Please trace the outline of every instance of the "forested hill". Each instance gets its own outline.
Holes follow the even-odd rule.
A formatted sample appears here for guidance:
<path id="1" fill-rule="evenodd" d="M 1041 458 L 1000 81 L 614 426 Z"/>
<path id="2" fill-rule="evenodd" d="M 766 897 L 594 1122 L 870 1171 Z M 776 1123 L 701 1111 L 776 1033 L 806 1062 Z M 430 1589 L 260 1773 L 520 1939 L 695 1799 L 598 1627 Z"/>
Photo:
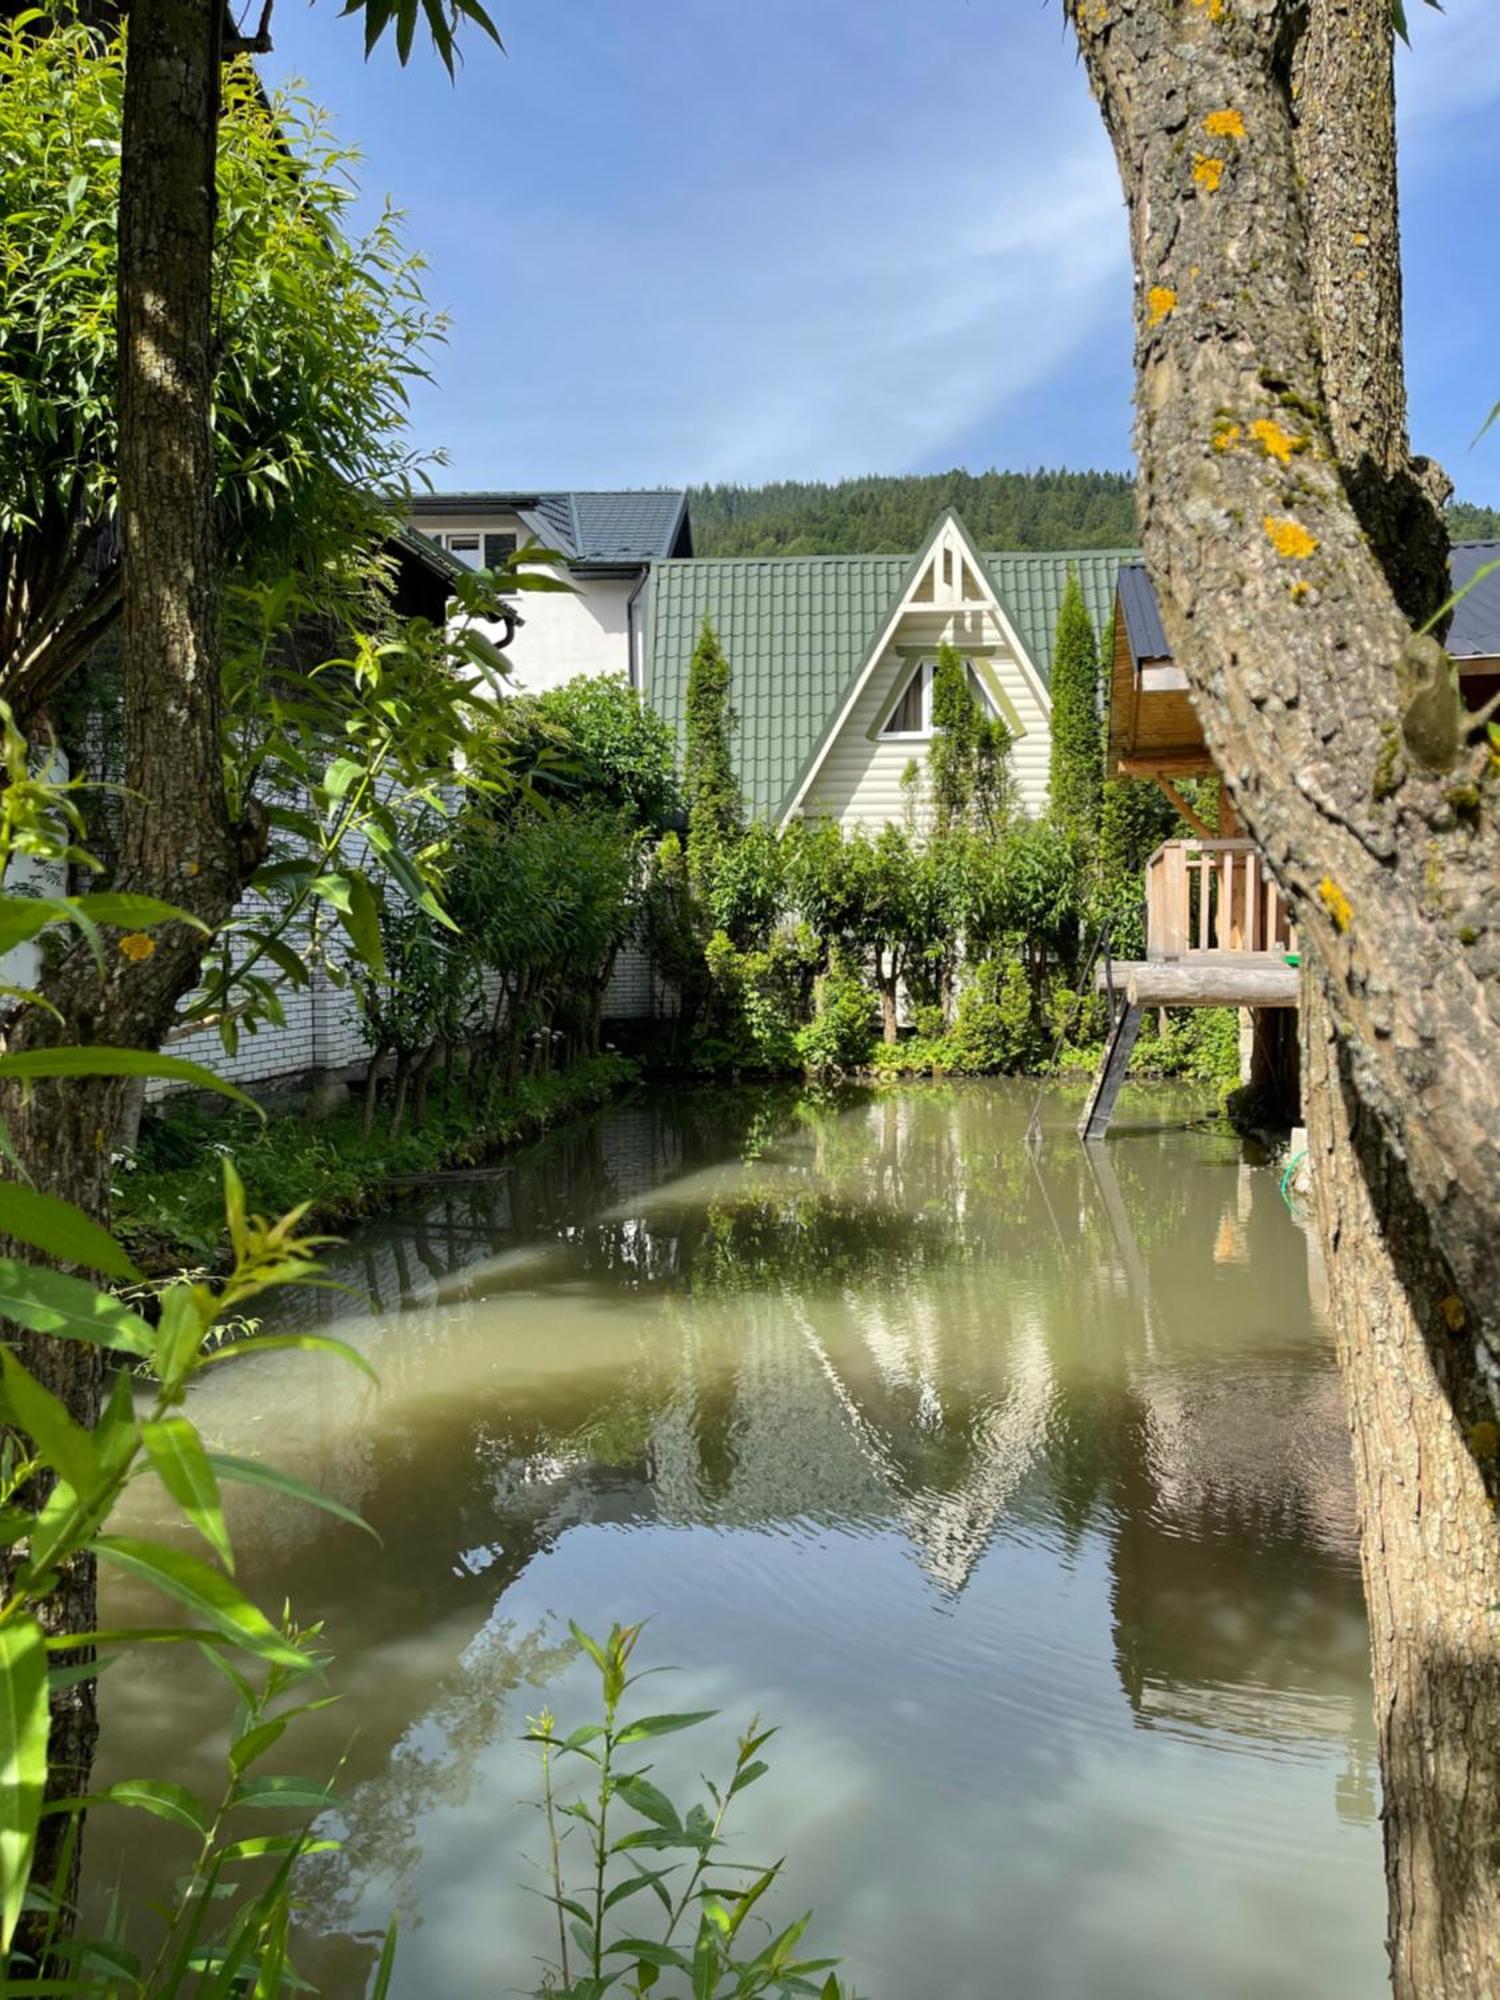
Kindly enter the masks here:
<path id="1" fill-rule="evenodd" d="M 706 486 L 689 491 L 694 544 L 699 555 L 722 555 L 916 552 L 942 508 L 954 505 L 981 546 L 1000 549 L 1132 547 L 1136 539 L 1132 479 L 1122 473 L 1053 471 L 968 473 L 956 470 L 939 474 L 856 478 L 830 484 L 786 481 L 760 487 Z"/>
<path id="2" fill-rule="evenodd" d="M 1132 482 L 1127 474 L 1094 471 L 952 472 L 927 475 L 872 476 L 831 483 L 787 481 L 756 487 L 717 485 L 689 489 L 694 543 L 698 555 L 915 553 L 942 508 L 955 505 L 982 547 L 1007 550 L 1130 547 L 1137 543 Z M 1449 508 L 1450 531 L 1455 539 L 1500 536 L 1500 511 L 1456 500 Z"/>

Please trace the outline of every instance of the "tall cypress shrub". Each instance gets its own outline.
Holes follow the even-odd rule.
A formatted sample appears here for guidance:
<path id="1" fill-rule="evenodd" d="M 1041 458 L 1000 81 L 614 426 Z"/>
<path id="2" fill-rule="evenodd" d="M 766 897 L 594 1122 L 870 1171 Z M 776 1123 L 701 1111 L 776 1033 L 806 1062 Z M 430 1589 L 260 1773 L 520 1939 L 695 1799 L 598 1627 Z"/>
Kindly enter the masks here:
<path id="1" fill-rule="evenodd" d="M 934 832 L 940 836 L 969 826 L 996 838 L 1012 810 L 1009 759 L 1011 736 L 1004 723 L 986 714 L 972 687 L 969 666 L 956 648 L 946 643 L 937 650 L 932 687 L 932 738 L 928 753 Z"/>
<path id="2" fill-rule="evenodd" d="M 1100 708 L 1100 660 L 1095 634 L 1076 569 L 1070 569 L 1061 603 L 1054 641 L 1049 786 L 1049 814 L 1054 824 L 1083 852 L 1092 852 L 1098 839 L 1104 787 L 1104 764 Z"/>
<path id="3" fill-rule="evenodd" d="M 731 706 L 731 670 L 709 617 L 705 617 L 690 665 L 685 697 L 684 789 L 688 807 L 688 872 L 695 895 L 705 897 L 711 889 L 719 853 L 744 830 L 744 806 L 734 767 L 731 738 L 736 719 Z"/>

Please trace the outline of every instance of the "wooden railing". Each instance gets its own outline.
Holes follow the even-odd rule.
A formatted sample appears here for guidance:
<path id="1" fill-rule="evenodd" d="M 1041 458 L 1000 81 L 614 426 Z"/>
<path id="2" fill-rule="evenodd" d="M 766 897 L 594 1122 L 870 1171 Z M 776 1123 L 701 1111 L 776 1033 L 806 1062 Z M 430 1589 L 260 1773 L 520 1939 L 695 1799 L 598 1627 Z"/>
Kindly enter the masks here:
<path id="1" fill-rule="evenodd" d="M 1274 879 L 1266 871 L 1255 843 L 1245 839 L 1168 841 L 1158 848 L 1147 865 L 1147 954 L 1149 959 L 1179 959 L 1199 952 L 1282 953 L 1295 948 L 1295 937 Z"/>

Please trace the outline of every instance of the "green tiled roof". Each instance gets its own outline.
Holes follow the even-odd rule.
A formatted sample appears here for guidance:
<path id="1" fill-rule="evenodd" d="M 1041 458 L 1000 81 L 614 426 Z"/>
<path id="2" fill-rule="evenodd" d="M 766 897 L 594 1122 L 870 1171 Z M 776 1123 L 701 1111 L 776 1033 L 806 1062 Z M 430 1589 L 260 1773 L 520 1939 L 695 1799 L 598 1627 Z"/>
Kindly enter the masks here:
<path id="1" fill-rule="evenodd" d="M 653 565 L 643 693 L 681 739 L 688 667 L 705 615 L 711 618 L 732 671 L 732 701 L 738 720 L 734 744 L 736 764 L 748 805 L 756 815 L 777 815 L 900 593 L 912 565 L 910 556 L 837 556 L 827 557 L 704 558 L 669 561 Z"/>
<path id="2" fill-rule="evenodd" d="M 736 761 L 748 804 L 754 813 L 774 818 L 785 810 L 807 764 L 908 583 L 917 557 L 908 555 L 678 559 L 660 562 L 652 568 L 644 666 L 644 696 L 680 736 L 689 663 L 705 615 L 711 618 L 732 670 Z M 1133 551 L 999 553 L 982 557 L 998 598 L 1043 681 L 1050 677 L 1053 632 L 1068 568 L 1076 563 L 1095 628 L 1104 631 L 1112 614 L 1115 574 Z"/>
<path id="3" fill-rule="evenodd" d="M 1107 643 L 1113 613 L 1116 581 L 1121 565 L 1140 559 L 1136 549 L 1059 552 L 985 552 L 983 560 L 998 599 L 1043 681 L 1050 685 L 1053 646 L 1057 617 L 1069 567 L 1077 567 L 1088 611 L 1102 645 Z"/>

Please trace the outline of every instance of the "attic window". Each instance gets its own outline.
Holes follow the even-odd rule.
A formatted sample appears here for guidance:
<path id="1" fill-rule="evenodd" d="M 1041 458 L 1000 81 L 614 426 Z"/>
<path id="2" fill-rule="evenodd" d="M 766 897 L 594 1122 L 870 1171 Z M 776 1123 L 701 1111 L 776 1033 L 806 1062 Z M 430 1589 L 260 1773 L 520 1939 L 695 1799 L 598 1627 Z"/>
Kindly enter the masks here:
<path id="1" fill-rule="evenodd" d="M 482 566 L 482 537 L 477 533 L 447 533 L 441 537 L 442 543 L 450 555 L 466 567 L 477 570 Z"/>
<path id="2" fill-rule="evenodd" d="M 517 539 L 514 533 L 466 531 L 449 531 L 438 537 L 443 546 L 457 561 L 472 569 L 498 569 L 516 549 Z"/>
<path id="3" fill-rule="evenodd" d="M 932 734 L 932 685 L 934 661 L 924 660 L 915 667 L 880 730 L 882 737 L 899 738 L 927 737 Z M 985 682 L 972 663 L 966 663 L 966 673 L 970 693 L 987 719 L 999 719 L 998 707 Z"/>
<path id="4" fill-rule="evenodd" d="M 930 734 L 930 712 L 932 661 L 922 661 L 913 670 L 901 694 L 882 727 L 881 734 L 888 737 L 915 737 Z"/>

